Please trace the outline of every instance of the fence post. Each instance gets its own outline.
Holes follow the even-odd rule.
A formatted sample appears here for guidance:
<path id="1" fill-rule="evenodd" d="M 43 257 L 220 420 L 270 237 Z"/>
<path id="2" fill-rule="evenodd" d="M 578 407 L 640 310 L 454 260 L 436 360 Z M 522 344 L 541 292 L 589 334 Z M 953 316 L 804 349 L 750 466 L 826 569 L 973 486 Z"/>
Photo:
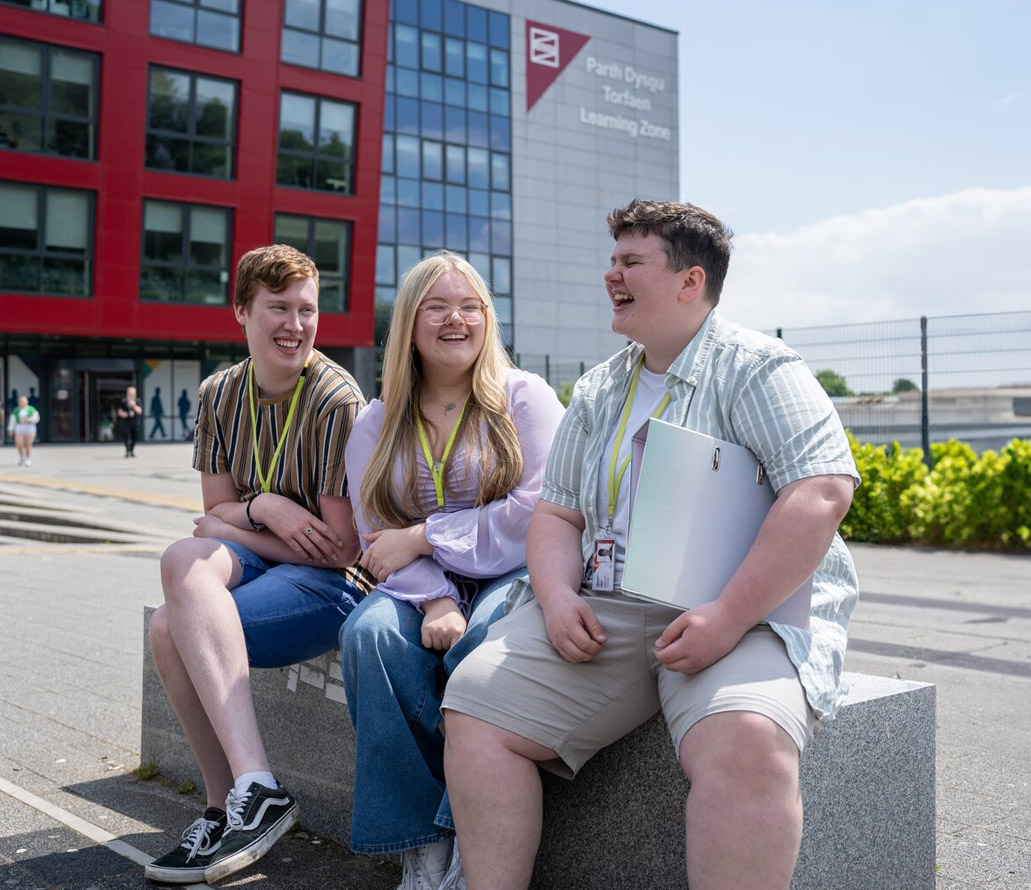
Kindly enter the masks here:
<path id="1" fill-rule="evenodd" d="M 545 355 L 545 379 L 551 386 L 552 382 L 551 380 L 550 359 L 550 353 Z"/>
<path id="2" fill-rule="evenodd" d="M 933 468 L 933 462 L 931 454 L 929 428 L 929 405 L 928 382 L 929 377 L 928 364 L 927 333 L 927 316 L 921 316 L 920 321 L 921 339 L 920 337 L 922 379 L 921 384 L 921 439 L 924 456 L 924 461 L 929 468 Z"/>

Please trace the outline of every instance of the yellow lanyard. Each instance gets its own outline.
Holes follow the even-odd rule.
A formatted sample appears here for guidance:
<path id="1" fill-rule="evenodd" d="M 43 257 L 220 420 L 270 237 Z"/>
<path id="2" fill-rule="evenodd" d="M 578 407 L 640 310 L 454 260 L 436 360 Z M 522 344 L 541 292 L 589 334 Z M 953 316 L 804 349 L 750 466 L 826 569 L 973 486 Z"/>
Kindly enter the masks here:
<path id="1" fill-rule="evenodd" d="M 607 531 L 611 532 L 619 489 L 624 475 L 631 458 L 632 451 L 624 459 L 617 469 L 618 456 L 630 414 L 643 361 L 643 356 L 635 369 L 618 429 L 611 457 L 608 484 L 608 516 Z M 651 417 L 656 418 L 661 415 L 670 401 L 670 394 L 668 390 Z"/>
<path id="2" fill-rule="evenodd" d="M 443 480 L 445 471 L 445 467 L 457 435 L 469 397 L 467 394 L 447 442 L 440 463 L 435 464 L 426 434 L 421 420 L 420 413 L 416 407 L 416 423 L 418 433 L 427 464 L 432 476 L 439 511 L 443 511 L 445 505 Z"/>
<path id="3" fill-rule="evenodd" d="M 257 424 L 255 404 L 253 373 L 253 360 L 248 368 L 248 396 L 252 426 L 253 448 L 256 471 L 263 491 L 269 492 L 277 463 L 286 440 L 286 435 L 293 418 L 301 390 L 305 381 L 308 368 L 305 364 L 292 396 L 285 423 L 280 433 L 267 475 L 263 473 L 259 454 Z"/>

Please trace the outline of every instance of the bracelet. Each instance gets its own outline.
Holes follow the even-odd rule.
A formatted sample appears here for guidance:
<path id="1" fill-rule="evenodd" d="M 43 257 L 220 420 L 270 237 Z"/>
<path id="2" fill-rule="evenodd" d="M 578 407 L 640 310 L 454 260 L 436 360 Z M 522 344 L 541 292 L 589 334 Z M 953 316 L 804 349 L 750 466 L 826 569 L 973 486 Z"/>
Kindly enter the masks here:
<path id="1" fill-rule="evenodd" d="M 251 506 L 260 494 L 260 493 L 246 502 L 246 516 L 252 528 L 256 531 L 260 531 L 266 528 L 265 524 L 256 522 L 252 517 L 251 512 Z"/>

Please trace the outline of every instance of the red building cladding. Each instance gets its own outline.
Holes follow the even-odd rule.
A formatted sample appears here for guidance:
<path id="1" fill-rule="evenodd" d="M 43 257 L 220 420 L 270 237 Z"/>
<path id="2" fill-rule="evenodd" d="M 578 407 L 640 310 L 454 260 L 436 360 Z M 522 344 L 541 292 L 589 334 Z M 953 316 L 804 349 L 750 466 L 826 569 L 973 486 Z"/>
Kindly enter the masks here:
<path id="1" fill-rule="evenodd" d="M 240 253 L 273 240 L 275 213 L 351 221 L 347 313 L 322 313 L 318 339 L 320 348 L 373 345 L 373 301 L 389 8 L 387 2 L 366 2 L 362 11 L 358 78 L 280 63 L 284 4 L 278 0 L 251 0 L 240 4 L 240 54 L 153 36 L 150 32 L 151 3 L 146 0 L 103 0 L 102 22 L 95 23 L 0 3 L 0 35 L 47 45 L 90 52 L 99 55 L 99 103 L 96 162 L 9 150 L 0 151 L 0 181 L 83 190 L 94 195 L 92 295 L 79 298 L 1 291 L 0 331 L 8 334 L 53 335 L 63 338 L 129 338 L 146 354 L 146 341 L 241 342 L 241 334 L 229 306 L 139 300 L 144 199 L 153 199 L 229 208 L 232 212 L 230 270 Z M 149 69 L 152 64 L 237 82 L 234 179 L 217 179 L 145 169 Z M 350 195 L 276 186 L 280 96 L 283 89 L 356 104 L 354 187 Z"/>

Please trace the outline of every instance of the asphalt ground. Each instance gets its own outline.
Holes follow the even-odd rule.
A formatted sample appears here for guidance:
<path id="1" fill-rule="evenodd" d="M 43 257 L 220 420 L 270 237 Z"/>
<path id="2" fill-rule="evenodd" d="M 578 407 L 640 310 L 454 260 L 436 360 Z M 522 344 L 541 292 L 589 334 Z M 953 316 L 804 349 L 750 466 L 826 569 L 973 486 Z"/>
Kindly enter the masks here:
<path id="1" fill-rule="evenodd" d="M 0 888 L 153 888 L 142 876 L 142 863 L 169 850 L 201 805 L 197 790 L 139 777 L 143 605 L 161 602 L 157 557 L 169 542 L 189 533 L 200 508 L 198 476 L 190 467 L 190 445 L 141 443 L 135 459 L 123 459 L 121 445 L 38 445 L 31 467 L 18 467 L 13 447 L 0 449 Z M 1031 890 L 1031 557 L 853 545 L 863 593 L 852 623 L 846 670 L 934 683 L 937 688 L 937 890 Z M 301 830 L 282 840 L 261 863 L 219 886 L 392 890 L 399 878 L 396 864 L 351 853 Z"/>

